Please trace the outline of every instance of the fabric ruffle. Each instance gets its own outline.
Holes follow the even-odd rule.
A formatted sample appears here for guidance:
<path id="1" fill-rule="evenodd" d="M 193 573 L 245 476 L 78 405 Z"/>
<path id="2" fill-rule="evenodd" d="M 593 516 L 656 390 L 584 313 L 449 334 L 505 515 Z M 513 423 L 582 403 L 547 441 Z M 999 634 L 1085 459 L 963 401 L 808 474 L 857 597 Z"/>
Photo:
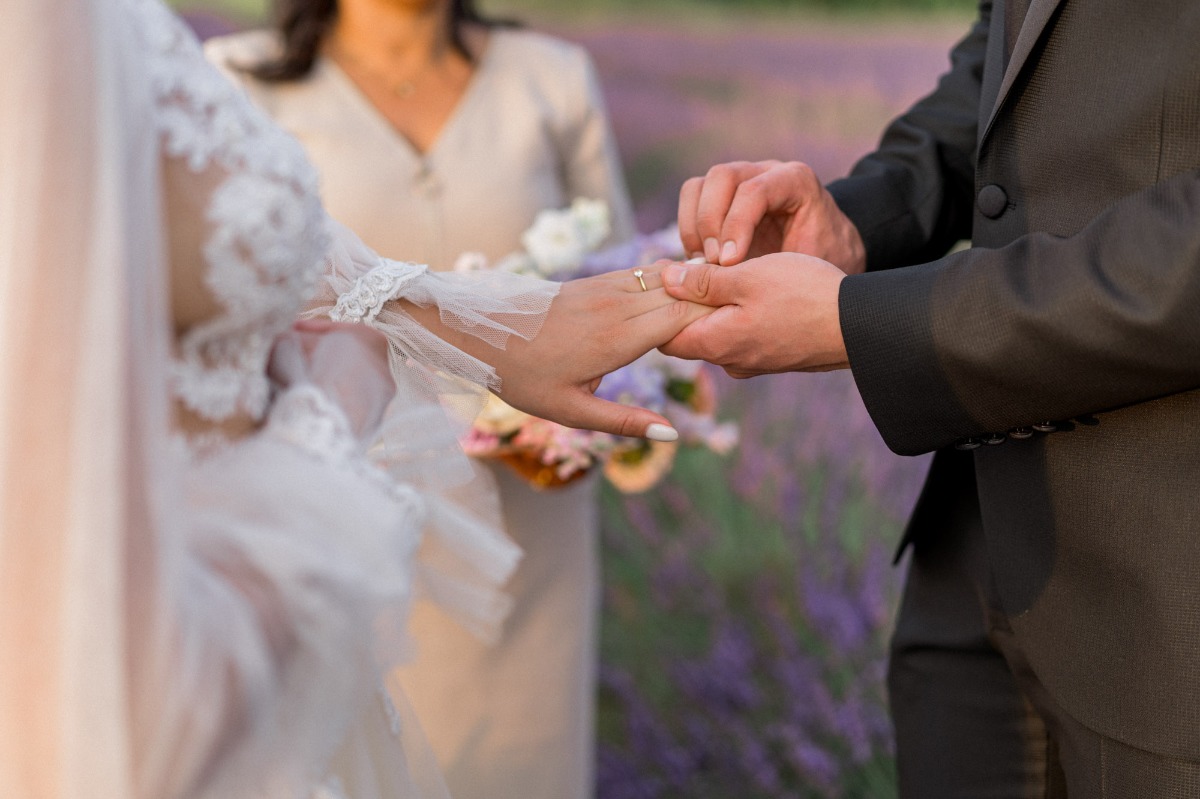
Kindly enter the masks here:
<path id="1" fill-rule="evenodd" d="M 500 390 L 500 380 L 491 366 L 467 354 L 428 331 L 393 300 L 400 299 L 420 308 L 437 307 L 442 323 L 502 350 L 513 335 L 528 340 L 536 336 L 560 287 L 555 283 L 503 273 L 435 273 L 420 265 L 393 261 L 377 255 L 346 228 L 331 222 L 334 243 L 329 255 L 325 286 L 307 315 L 367 324 L 385 335 L 390 345 L 390 363 L 397 390 L 371 452 L 372 460 L 399 482 L 416 487 L 426 503 L 428 520 L 416 566 L 415 587 L 418 596 L 437 603 L 468 629 L 485 640 L 495 638 L 511 604 L 501 589 L 520 559 L 520 550 L 502 531 L 498 495 L 491 475 L 468 460 L 458 442 L 492 391 Z"/>
<path id="2" fill-rule="evenodd" d="M 169 791 L 191 785 L 199 797 L 245 796 L 250 785 L 264 796 L 305 796 L 328 775 L 329 760 L 297 757 L 299 753 L 331 753 L 343 746 L 351 721 L 374 711 L 379 699 L 363 687 L 379 683 L 379 667 L 404 653 L 382 643 L 377 633 L 406 619 L 413 593 L 413 565 L 428 507 L 416 489 L 375 477 L 338 408 L 310 384 L 280 394 L 261 433 L 194 459 L 184 471 L 189 520 L 177 602 L 179 640 L 166 679 L 158 731 L 147 738 L 155 750 L 146 753 L 147 781 Z M 186 740 L 228 717 L 217 704 L 205 711 L 203 697 L 220 697 L 212 688 L 231 678 L 237 681 L 229 699 L 244 708 L 242 729 L 199 735 L 225 741 L 214 762 L 188 762 L 182 753 L 204 754 Z M 397 785 L 409 782 L 404 756 L 377 763 Z"/>

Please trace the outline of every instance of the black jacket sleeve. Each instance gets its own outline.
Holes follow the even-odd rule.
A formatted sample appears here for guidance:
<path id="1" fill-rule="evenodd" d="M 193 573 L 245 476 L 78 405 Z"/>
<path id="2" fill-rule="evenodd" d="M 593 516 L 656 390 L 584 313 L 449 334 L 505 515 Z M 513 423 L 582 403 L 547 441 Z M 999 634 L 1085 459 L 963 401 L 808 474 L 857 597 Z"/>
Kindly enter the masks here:
<path id="1" fill-rule="evenodd" d="M 877 150 L 861 160 L 847 177 L 827 186 L 842 211 L 855 223 L 866 246 L 868 271 L 926 262 L 945 254 L 957 241 L 970 237 L 974 192 L 974 180 L 982 82 L 992 10 L 992 0 L 982 0 L 978 22 L 951 53 L 951 69 L 941 77 L 937 89 L 888 126 Z"/>
<path id="2" fill-rule="evenodd" d="M 957 440 L 1035 423 L 1075 418 L 1200 389 L 1200 170 L 1189 170 L 1115 202 L 1078 233 L 1065 237 L 1035 232 L 999 249 L 973 248 L 921 266 L 847 277 L 839 295 L 841 323 L 851 366 L 866 405 L 889 447 L 904 455 L 941 448 Z"/>

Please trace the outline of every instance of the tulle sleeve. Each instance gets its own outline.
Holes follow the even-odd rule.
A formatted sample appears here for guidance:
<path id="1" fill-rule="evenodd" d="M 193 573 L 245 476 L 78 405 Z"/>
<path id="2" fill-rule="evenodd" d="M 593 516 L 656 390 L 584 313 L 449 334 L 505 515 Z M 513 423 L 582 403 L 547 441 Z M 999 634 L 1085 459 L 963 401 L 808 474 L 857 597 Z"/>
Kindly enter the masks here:
<path id="1" fill-rule="evenodd" d="M 451 387 L 447 380 L 460 380 L 477 387 L 471 394 L 479 395 L 478 387 L 500 390 L 500 381 L 491 366 L 451 346 L 417 322 L 396 299 L 424 308 L 437 306 L 442 323 L 503 350 L 511 335 L 530 340 L 538 333 L 560 284 L 508 273 L 492 272 L 433 272 L 423 265 L 386 259 L 370 249 L 353 232 L 330 219 L 333 243 L 328 254 L 325 284 L 315 298 L 308 315 L 367 324 L 384 334 L 390 342 L 396 368 L 418 368 L 434 390 L 444 391 Z"/>
<path id="2" fill-rule="evenodd" d="M 500 531 L 498 496 L 491 474 L 464 456 L 458 441 L 486 400 L 487 390 L 500 391 L 500 380 L 489 365 L 448 344 L 421 325 L 404 307 L 436 307 L 442 324 L 503 349 L 512 336 L 531 340 L 537 333 L 559 288 L 559 284 L 511 274 L 489 273 L 436 273 L 419 264 L 389 260 L 375 253 L 350 230 L 331 220 L 329 224 L 333 243 L 326 261 L 326 276 L 306 315 L 368 325 L 387 336 L 391 367 L 398 394 L 385 417 L 373 451 L 375 461 L 397 481 L 421 488 L 431 513 L 415 569 L 415 596 L 433 601 L 481 639 L 494 639 L 511 603 L 501 588 L 520 556 L 519 549 Z"/>

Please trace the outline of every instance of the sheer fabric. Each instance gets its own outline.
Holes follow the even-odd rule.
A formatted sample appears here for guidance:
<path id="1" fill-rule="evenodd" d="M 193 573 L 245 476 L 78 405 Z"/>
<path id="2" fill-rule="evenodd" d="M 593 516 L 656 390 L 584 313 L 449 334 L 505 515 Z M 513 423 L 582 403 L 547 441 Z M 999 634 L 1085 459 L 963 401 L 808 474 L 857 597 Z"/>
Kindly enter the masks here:
<path id="1" fill-rule="evenodd" d="M 276 83 L 255 80 L 244 68 L 279 56 L 281 44 L 276 33 L 253 31 L 206 42 L 207 55 L 239 81 L 249 96 L 302 143 L 319 172 L 326 209 L 381 253 L 425 260 L 434 270 L 449 270 L 465 252 L 478 252 L 493 264 L 523 247 L 522 236 L 542 209 L 566 207 L 574 198 L 595 198 L 608 202 L 614 243 L 634 234 L 633 216 L 599 82 L 588 54 L 578 46 L 528 29 L 491 30 L 466 91 L 433 145 L 423 153 L 414 150 L 334 61 L 320 57 L 304 80 Z M 415 605 L 410 627 L 418 653 L 401 675 L 454 796 L 464 799 L 518 796 L 524 799 L 587 799 L 594 790 L 594 706 L 599 588 L 596 479 L 553 492 L 538 491 L 507 473 L 507 467 L 483 462 L 482 472 L 498 484 L 506 531 L 525 552 L 520 567 L 506 587 L 513 609 L 500 637 L 486 643 L 471 635 L 437 606 Z M 375 302 L 367 301 L 344 311 L 369 317 L 386 331 L 390 320 L 374 315 Z M 426 545 L 420 563 L 432 566 L 434 553 Z M 377 286 L 385 291 L 392 278 L 380 272 Z"/>
<path id="2" fill-rule="evenodd" d="M 152 542 L 144 539 L 153 499 L 133 490 L 131 371 L 133 279 L 139 273 L 126 236 L 142 209 L 127 206 L 121 173 L 132 183 L 147 178 L 115 131 L 128 96 L 121 91 L 118 22 L 81 0 L 49 0 L 7 6 L 0 42 L 4 52 L 22 55 L 0 74 L 0 358 L 0 796 L 129 796 L 133 783 L 125 652 L 127 612 L 122 585 L 133 570 L 125 557 L 134 547 L 147 559 L 153 558 Z M 143 424 L 161 408 L 141 407 Z"/>
<path id="3" fill-rule="evenodd" d="M 453 432 L 432 400 L 431 388 L 455 384 L 460 398 L 472 395 L 462 378 L 481 378 L 483 366 L 414 330 L 392 342 L 396 397 L 380 430 L 371 425 L 370 412 L 333 401 L 353 350 L 302 356 L 281 334 L 314 291 L 333 238 L 357 254 L 332 276 L 353 283 L 382 264 L 345 234 L 328 228 L 304 157 L 205 63 L 194 40 L 157 0 L 30 0 L 14 5 L 0 29 L 0 49 L 20 56 L 0 76 L 0 620 L 0 797 L 440 797 L 440 779 L 413 754 L 414 725 L 389 700 L 380 677 L 403 652 L 402 626 L 413 587 L 413 558 L 424 531 L 441 531 L 446 559 L 433 583 L 483 630 L 504 611 L 495 591 L 517 554 L 471 513 L 432 492 L 438 479 L 466 475 L 448 459 Z M 405 284 L 394 296 L 440 305 L 446 320 L 499 346 L 508 334 L 535 332 L 555 290 L 536 284 L 471 303 L 471 289 L 441 286 L 410 265 L 387 267 Z M 241 415 L 260 421 L 251 435 L 199 446 L 170 432 L 174 399 L 200 418 L 219 420 Z M 274 345 L 273 383 L 265 368 Z M 371 461 L 387 461 L 390 479 Z"/>

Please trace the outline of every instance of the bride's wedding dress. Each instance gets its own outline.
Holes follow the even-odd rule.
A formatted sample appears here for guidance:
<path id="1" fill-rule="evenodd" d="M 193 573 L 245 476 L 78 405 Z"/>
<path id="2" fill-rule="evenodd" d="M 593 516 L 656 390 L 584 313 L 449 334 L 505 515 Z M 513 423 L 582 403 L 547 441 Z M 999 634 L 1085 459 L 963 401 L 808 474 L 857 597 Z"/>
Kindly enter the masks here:
<path id="1" fill-rule="evenodd" d="M 555 291 L 551 286 L 480 276 L 474 284 L 379 258 L 326 219 L 304 154 L 205 62 L 189 32 L 158 0 L 19 0 L 0 27 L 0 48 L 12 61 L 0 77 L 0 604 L 0 796 L 51 799 L 149 797 L 376 799 L 442 795 L 436 768 L 423 762 L 416 725 L 391 700 L 384 678 L 404 653 L 403 621 L 413 591 L 426 591 L 484 634 L 504 613 L 499 587 L 519 554 L 463 500 L 470 466 L 453 455 L 455 435 L 433 394 L 470 404 L 473 384 L 495 381 L 489 367 L 452 348 L 383 302 L 398 298 L 441 307 L 443 322 L 495 344 L 535 333 Z M 382 378 L 333 336 L 306 355 L 295 337 L 280 339 L 300 312 L 370 323 L 388 333 L 397 394 L 379 425 L 358 388 Z M 172 409 L 212 431 L 251 419 L 250 433 L 184 437 L 170 423 Z M 175 309 L 199 297 L 212 307 L 185 321 Z M 454 497 L 436 490 L 457 483 Z"/>

